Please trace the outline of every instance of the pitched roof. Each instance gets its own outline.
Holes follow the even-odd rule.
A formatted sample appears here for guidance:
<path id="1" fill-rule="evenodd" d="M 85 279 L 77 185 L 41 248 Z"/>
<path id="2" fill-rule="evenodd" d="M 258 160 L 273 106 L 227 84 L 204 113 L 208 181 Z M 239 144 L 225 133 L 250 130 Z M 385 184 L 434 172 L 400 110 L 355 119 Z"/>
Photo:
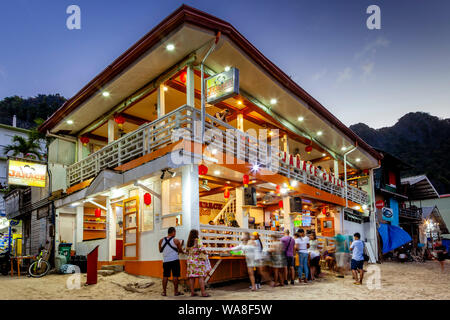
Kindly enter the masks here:
<path id="1" fill-rule="evenodd" d="M 74 96 L 68 100 L 49 118 L 39 127 L 40 132 L 45 132 L 51 129 L 67 115 L 74 110 L 93 95 L 102 87 L 116 76 L 122 72 L 134 62 L 142 55 L 177 28 L 181 25 L 185 23 L 215 32 L 220 32 L 229 38 L 255 62 L 264 70 L 268 73 L 284 87 L 303 100 L 321 116 L 330 122 L 363 149 L 376 159 L 382 159 L 382 155 L 371 147 L 316 100 L 266 57 L 229 23 L 216 17 L 204 12 L 186 5 L 182 5 L 126 51 L 118 58 L 84 87 Z"/>
<path id="2" fill-rule="evenodd" d="M 422 200 L 426 199 L 439 198 L 439 195 L 435 188 L 426 175 L 420 175 L 416 176 L 406 177 L 401 179 L 401 184 L 408 185 L 409 187 L 408 193 L 411 200 Z"/>

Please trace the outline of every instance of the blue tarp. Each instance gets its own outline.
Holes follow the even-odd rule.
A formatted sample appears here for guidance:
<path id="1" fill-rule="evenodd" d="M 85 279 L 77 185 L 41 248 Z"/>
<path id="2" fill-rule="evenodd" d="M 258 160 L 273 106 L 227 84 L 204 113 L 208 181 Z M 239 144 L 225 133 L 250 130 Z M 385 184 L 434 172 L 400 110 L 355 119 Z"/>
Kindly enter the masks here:
<path id="1" fill-rule="evenodd" d="M 399 227 L 386 224 L 381 224 L 378 230 L 383 242 L 383 248 L 382 252 L 384 254 L 397 248 L 413 240 L 410 235 L 405 231 Z"/>

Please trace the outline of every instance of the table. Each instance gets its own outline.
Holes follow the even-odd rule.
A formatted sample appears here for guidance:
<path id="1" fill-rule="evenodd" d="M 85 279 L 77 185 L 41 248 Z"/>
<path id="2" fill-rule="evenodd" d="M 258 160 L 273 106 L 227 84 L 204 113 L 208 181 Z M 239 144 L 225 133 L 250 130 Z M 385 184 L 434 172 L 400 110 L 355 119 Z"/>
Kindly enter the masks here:
<path id="1" fill-rule="evenodd" d="M 18 277 L 20 277 L 20 264 L 22 260 L 27 259 L 35 259 L 35 256 L 19 256 L 17 257 L 12 257 L 10 258 L 11 264 L 11 277 L 13 277 L 14 272 L 13 268 L 14 260 L 16 260 L 17 264 L 17 269 Z"/>

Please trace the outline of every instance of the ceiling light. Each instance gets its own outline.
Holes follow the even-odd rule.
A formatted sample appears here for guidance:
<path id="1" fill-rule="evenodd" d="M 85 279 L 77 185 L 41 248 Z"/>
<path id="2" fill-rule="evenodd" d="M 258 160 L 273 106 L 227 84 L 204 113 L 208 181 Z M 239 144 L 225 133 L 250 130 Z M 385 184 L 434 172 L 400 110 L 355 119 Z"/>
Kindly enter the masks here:
<path id="1" fill-rule="evenodd" d="M 227 185 L 228 184 L 232 183 L 230 181 L 226 181 Z"/>
<path id="2" fill-rule="evenodd" d="M 219 175 L 220 173 L 220 171 L 219 170 L 215 170 L 214 173 L 215 175 Z"/>
<path id="3" fill-rule="evenodd" d="M 111 94 L 107 91 L 103 91 L 102 94 L 104 97 L 109 97 L 110 95 Z"/>
<path id="4" fill-rule="evenodd" d="M 269 136 L 273 136 L 274 134 L 274 133 L 271 129 L 269 132 Z"/>
<path id="5" fill-rule="evenodd" d="M 327 155 L 324 153 L 322 153 L 322 157 L 325 157 Z"/>
<path id="6" fill-rule="evenodd" d="M 299 118 L 298 116 L 298 121 L 302 122 L 304 119 L 304 117 L 300 116 Z"/>
<path id="7" fill-rule="evenodd" d="M 237 102 L 238 105 L 242 105 L 242 101 L 240 100 L 238 101 Z"/>
<path id="8" fill-rule="evenodd" d="M 362 160 L 360 158 L 356 158 L 356 162 L 360 162 Z"/>
<path id="9" fill-rule="evenodd" d="M 227 72 L 231 69 L 230 66 L 226 66 L 224 70 L 226 71 L 224 72 Z"/>
<path id="10" fill-rule="evenodd" d="M 80 205 L 82 203 L 78 202 L 75 202 L 71 204 L 71 207 L 75 207 Z"/>
<path id="11" fill-rule="evenodd" d="M 319 136 L 320 136 L 324 133 L 322 131 L 318 131 L 317 134 Z"/>
<path id="12" fill-rule="evenodd" d="M 214 155 L 216 155 L 218 151 L 216 150 L 218 149 L 212 149 L 211 153 Z"/>
<path id="13" fill-rule="evenodd" d="M 346 151 L 347 147 L 343 146 L 341 149 L 342 151 Z"/>
<path id="14" fill-rule="evenodd" d="M 72 125 L 73 124 L 73 120 L 67 120 L 67 124 Z"/>
<path id="15" fill-rule="evenodd" d="M 173 51 L 175 47 L 173 44 L 168 44 L 166 47 L 167 50 L 169 51 Z"/>
<path id="16" fill-rule="evenodd" d="M 270 105 L 271 104 L 273 105 L 277 103 L 277 99 L 272 98 L 270 101 Z"/>
<path id="17" fill-rule="evenodd" d="M 259 170 L 260 168 L 258 164 L 254 164 L 252 167 L 251 171 L 254 172 L 260 171 Z"/>
<path id="18" fill-rule="evenodd" d="M 365 204 L 363 204 L 362 207 L 363 210 L 365 210 L 369 207 Z"/>
<path id="19" fill-rule="evenodd" d="M 165 86 L 163 86 L 163 90 L 166 91 L 168 91 L 168 88 Z"/>
<path id="20" fill-rule="evenodd" d="M 293 179 L 293 181 L 292 179 L 290 183 L 292 187 L 296 187 L 298 185 L 298 181 Z"/>

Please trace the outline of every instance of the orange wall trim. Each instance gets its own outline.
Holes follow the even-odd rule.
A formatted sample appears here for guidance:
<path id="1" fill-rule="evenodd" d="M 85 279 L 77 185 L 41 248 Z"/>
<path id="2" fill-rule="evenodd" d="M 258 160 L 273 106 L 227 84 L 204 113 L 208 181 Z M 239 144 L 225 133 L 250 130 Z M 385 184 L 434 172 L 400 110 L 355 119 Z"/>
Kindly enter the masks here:
<path id="1" fill-rule="evenodd" d="M 221 263 L 215 271 L 208 283 L 215 283 L 246 278 L 247 276 L 247 270 L 245 260 L 243 257 L 227 257 L 227 259 L 223 259 Z M 125 271 L 130 274 L 137 275 L 141 275 L 154 277 L 162 279 L 163 273 L 162 265 L 163 263 L 161 259 L 157 261 L 125 261 Z M 186 279 L 187 275 L 186 260 L 181 260 L 181 279 Z M 210 258 L 211 268 L 220 260 L 212 258 L 211 260 Z"/>
<path id="2" fill-rule="evenodd" d="M 89 186 L 93 180 L 93 178 L 86 180 L 68 188 L 66 192 L 67 194 L 71 194 L 72 193 L 80 190 Z"/>

